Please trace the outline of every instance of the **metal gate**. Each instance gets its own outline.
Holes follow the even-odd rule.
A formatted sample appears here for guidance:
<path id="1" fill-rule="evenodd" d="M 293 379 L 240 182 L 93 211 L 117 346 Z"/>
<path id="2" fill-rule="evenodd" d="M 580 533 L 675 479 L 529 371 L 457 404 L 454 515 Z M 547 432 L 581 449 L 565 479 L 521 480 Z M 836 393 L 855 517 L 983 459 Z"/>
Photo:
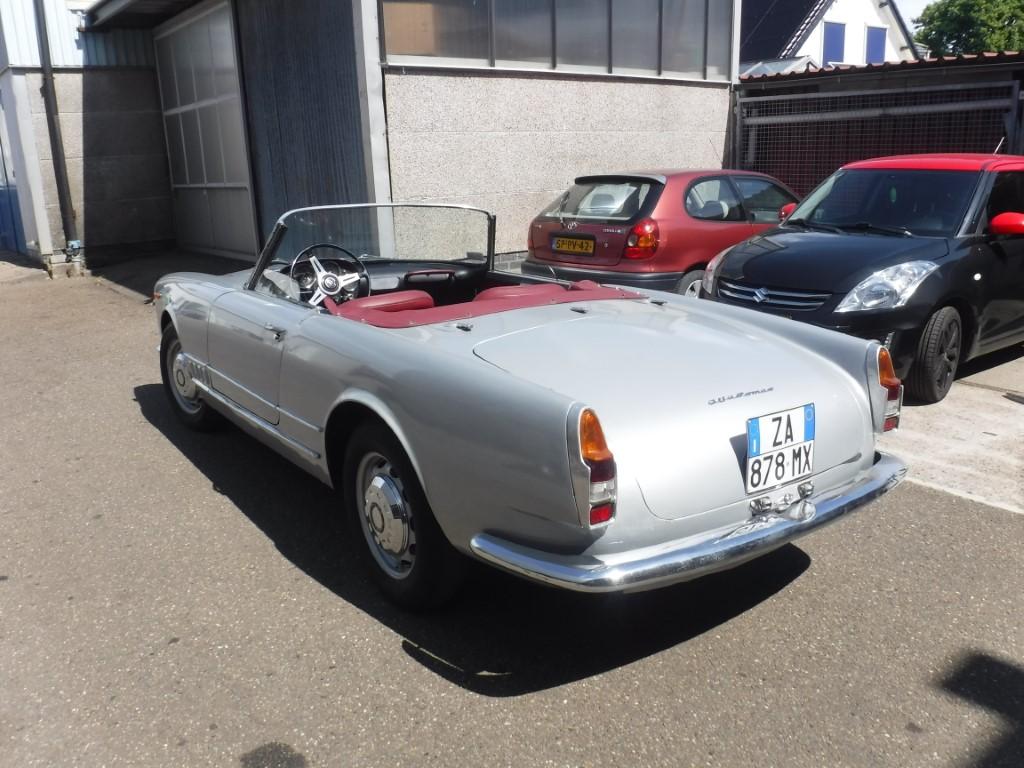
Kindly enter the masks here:
<path id="1" fill-rule="evenodd" d="M 187 13 L 187 18 L 173 20 L 159 29 L 155 36 L 159 79 L 174 199 L 177 236 L 179 246 L 207 253 L 254 259 L 257 247 L 235 47 L 235 38 L 229 4 L 221 1 Z"/>
<path id="2" fill-rule="evenodd" d="M 814 92 L 756 96 L 741 95 L 738 102 L 734 155 L 740 168 L 766 173 L 784 181 L 799 193 L 804 195 L 841 165 L 857 160 L 888 155 L 936 152 L 1017 152 L 1019 139 L 1018 82 L 998 82 L 884 90 Z"/>

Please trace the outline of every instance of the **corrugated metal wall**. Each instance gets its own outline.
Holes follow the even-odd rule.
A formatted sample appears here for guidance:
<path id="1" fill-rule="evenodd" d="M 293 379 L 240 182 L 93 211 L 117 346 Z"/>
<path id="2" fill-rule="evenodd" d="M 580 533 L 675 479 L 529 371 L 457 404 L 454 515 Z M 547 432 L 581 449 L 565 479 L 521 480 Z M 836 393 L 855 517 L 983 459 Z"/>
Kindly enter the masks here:
<path id="1" fill-rule="evenodd" d="M 264 239 L 279 215 L 288 209 L 308 205 L 368 201 L 368 185 L 362 138 L 359 91 L 351 4 L 334 0 L 236 0 L 242 71 L 260 225 Z"/>
<path id="2" fill-rule="evenodd" d="M 95 66 L 99 67 L 154 66 L 153 39 L 149 30 L 126 29 L 103 32 L 79 32 L 82 12 L 69 10 L 65 0 L 44 0 L 53 66 L 58 67 L 72 67 Z M 0 0 L 0 30 L 3 34 L 7 63 L 11 67 L 40 67 L 33 0 Z"/>

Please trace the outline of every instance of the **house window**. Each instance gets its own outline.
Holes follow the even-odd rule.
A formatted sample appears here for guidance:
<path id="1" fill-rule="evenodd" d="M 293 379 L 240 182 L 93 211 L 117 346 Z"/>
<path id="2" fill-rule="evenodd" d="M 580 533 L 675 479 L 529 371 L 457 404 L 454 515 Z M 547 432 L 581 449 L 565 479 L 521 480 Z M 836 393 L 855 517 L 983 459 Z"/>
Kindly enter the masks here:
<path id="1" fill-rule="evenodd" d="M 886 28 L 868 27 L 866 38 L 866 63 L 871 64 L 883 63 L 885 60 L 885 47 L 887 32 Z"/>
<path id="2" fill-rule="evenodd" d="M 728 82 L 732 76 L 733 0 L 378 0 L 383 27 L 383 45 L 386 64 L 399 66 L 460 67 L 507 69 L 540 69 Z"/>
<path id="3" fill-rule="evenodd" d="M 834 63 L 843 63 L 845 55 L 845 24 L 840 23 L 824 22 L 824 29 L 823 60 L 823 65 L 827 66 Z"/>

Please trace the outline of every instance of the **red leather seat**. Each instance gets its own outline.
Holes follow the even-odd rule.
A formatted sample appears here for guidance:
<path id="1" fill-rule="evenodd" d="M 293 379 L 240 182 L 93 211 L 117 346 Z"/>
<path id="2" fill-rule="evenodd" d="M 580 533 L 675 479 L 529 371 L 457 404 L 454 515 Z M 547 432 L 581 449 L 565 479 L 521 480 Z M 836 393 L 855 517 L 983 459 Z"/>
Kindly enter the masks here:
<path id="1" fill-rule="evenodd" d="M 562 285 L 553 284 L 524 284 L 509 286 L 499 286 L 486 289 L 477 294 L 473 301 L 519 298 L 526 296 L 540 296 L 557 295 L 566 291 Z"/>
<path id="2" fill-rule="evenodd" d="M 434 307 L 434 300 L 428 293 L 418 290 L 408 290 L 381 294 L 351 300 L 340 305 L 329 297 L 325 297 L 324 305 L 332 315 L 343 316 L 361 313 L 366 310 L 373 310 L 385 312 L 396 312 L 408 310 L 430 309 Z"/>

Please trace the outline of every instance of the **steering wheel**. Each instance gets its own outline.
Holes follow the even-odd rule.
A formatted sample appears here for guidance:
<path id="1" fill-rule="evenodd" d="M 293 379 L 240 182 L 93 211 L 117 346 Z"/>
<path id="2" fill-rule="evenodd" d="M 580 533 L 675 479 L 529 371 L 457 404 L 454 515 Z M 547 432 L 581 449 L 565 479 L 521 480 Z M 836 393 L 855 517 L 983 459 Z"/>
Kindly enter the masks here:
<path id="1" fill-rule="evenodd" d="M 308 301 L 311 306 L 319 306 L 325 298 L 329 297 L 336 301 L 345 301 L 351 298 L 359 298 L 371 295 L 369 275 L 364 264 L 352 253 L 340 245 L 325 242 L 309 246 L 298 253 L 293 260 L 287 274 L 294 279 L 294 270 L 301 260 L 307 260 L 313 269 L 316 288 Z M 319 248 L 326 248 L 338 251 L 340 255 L 336 260 L 344 262 L 353 269 L 347 275 L 338 275 L 326 269 L 317 257 L 311 254 Z M 349 296 L 346 289 L 356 284 L 355 296 Z"/>

